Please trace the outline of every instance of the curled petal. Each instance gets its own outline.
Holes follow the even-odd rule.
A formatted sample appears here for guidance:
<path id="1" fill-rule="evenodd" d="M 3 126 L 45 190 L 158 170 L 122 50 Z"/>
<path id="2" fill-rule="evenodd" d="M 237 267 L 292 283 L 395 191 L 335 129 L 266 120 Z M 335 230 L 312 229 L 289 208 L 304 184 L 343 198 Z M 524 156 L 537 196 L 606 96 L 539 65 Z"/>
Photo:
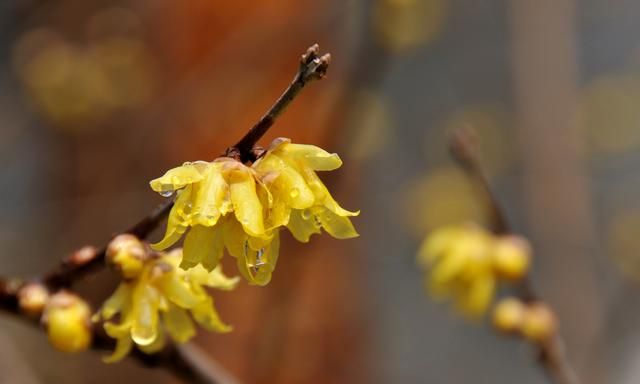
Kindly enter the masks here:
<path id="1" fill-rule="evenodd" d="M 193 291 L 188 283 L 174 273 L 169 273 L 157 279 L 156 283 L 162 294 L 173 303 L 183 308 L 192 308 L 199 304 L 203 299 Z"/>
<path id="2" fill-rule="evenodd" d="M 190 184 L 201 181 L 203 178 L 198 169 L 193 163 L 186 163 L 181 166 L 174 168 L 166 172 L 162 177 L 152 180 L 150 183 L 151 188 L 155 191 L 161 194 L 173 193 L 177 190 L 181 189 Z"/>
<path id="3" fill-rule="evenodd" d="M 180 191 L 175 203 L 169 215 L 167 222 L 167 228 L 164 238 L 160 241 L 150 246 L 155 250 L 162 250 L 167 248 L 176 243 L 186 231 L 188 227 L 188 223 L 187 218 L 190 210 L 189 206 L 192 192 L 192 186 L 188 186 L 185 190 Z"/>
<path id="4" fill-rule="evenodd" d="M 238 257 L 237 262 L 238 268 L 241 274 L 250 284 L 263 286 L 269 283 L 273 272 L 275 268 L 279 254 L 279 233 L 276 232 L 268 246 L 258 249 L 252 249 L 248 240 L 245 244 L 242 257 Z"/>
<path id="5" fill-rule="evenodd" d="M 252 236 L 261 237 L 265 235 L 263 219 L 263 208 L 257 195 L 256 191 L 255 180 L 248 171 L 232 170 L 230 173 L 230 193 L 235 215 L 246 233 Z"/>
<path id="6" fill-rule="evenodd" d="M 230 332 L 233 328 L 222 321 L 214 307 L 213 300 L 210 296 L 207 300 L 202 302 L 197 306 L 190 310 L 195 320 L 203 327 L 208 330 L 223 333 Z"/>
<path id="7" fill-rule="evenodd" d="M 321 233 L 320 224 L 316 221 L 314 216 L 310 209 L 304 210 L 291 210 L 290 219 L 287 225 L 287 227 L 295 238 L 299 241 L 305 243 L 309 241 L 311 235 Z"/>
<path id="8" fill-rule="evenodd" d="M 100 311 L 100 315 L 103 320 L 108 320 L 112 318 L 116 313 L 122 312 L 123 308 L 130 297 L 131 289 L 129 285 L 125 283 L 121 283 L 118 287 L 114 293 L 104 302 Z"/>
<path id="9" fill-rule="evenodd" d="M 193 337 L 196 332 L 193 322 L 189 316 L 187 311 L 174 305 L 170 305 L 167 312 L 163 316 L 164 323 L 167 331 L 173 339 L 180 343 L 184 343 Z"/>
<path id="10" fill-rule="evenodd" d="M 312 206 L 316 200 L 313 192 L 309 187 L 303 176 L 299 173 L 294 164 L 288 162 L 274 154 L 268 154 L 256 164 L 256 169 L 260 172 L 267 173 L 271 175 L 276 174 L 278 175 L 269 183 L 269 187 L 273 195 L 275 200 L 281 200 L 291 207 L 297 209 L 304 209 Z"/>
<path id="11" fill-rule="evenodd" d="M 133 342 L 128 334 L 121 337 L 116 338 L 116 347 L 113 353 L 108 356 L 102 358 L 105 363 L 114 363 L 119 361 L 123 359 L 130 351 L 133 345 Z M 108 327 L 105 323 L 105 329 Z"/>
<path id="12" fill-rule="evenodd" d="M 339 168 L 342 164 L 340 157 L 334 153 L 330 153 L 314 145 L 298 144 L 287 143 L 278 147 L 278 153 L 281 153 L 285 156 L 289 156 L 297 161 L 298 161 L 316 171 L 330 171 Z"/>
<path id="13" fill-rule="evenodd" d="M 333 237 L 339 239 L 344 239 L 353 238 L 359 236 L 348 217 L 338 215 L 327 209 L 321 209 L 317 215 L 317 217 L 324 229 Z"/>
<path id="14" fill-rule="evenodd" d="M 247 240 L 247 236 L 242 227 L 240 223 L 233 217 L 229 217 L 224 223 L 222 227 L 224 242 L 226 248 L 229 253 L 234 257 L 242 257 L 244 250 L 244 245 Z"/>
<path id="15" fill-rule="evenodd" d="M 200 183 L 194 205 L 192 220 L 193 224 L 200 224 L 206 226 L 214 226 L 220 217 L 231 211 L 232 207 L 229 197 L 229 191 L 227 183 L 222 174 L 222 163 L 215 162 L 208 165 L 204 173 L 205 179 Z"/>
<path id="16" fill-rule="evenodd" d="M 200 225 L 194 225 L 185 237 L 183 253 L 183 258 L 181 264 L 181 268 L 186 269 L 201 263 L 206 269 L 211 270 L 217 266 L 223 255 L 224 245 L 224 240 L 223 233 L 219 226 L 207 227 Z"/>
<path id="17" fill-rule="evenodd" d="M 131 337 L 136 344 L 141 345 L 148 345 L 154 342 L 158 335 L 158 314 L 159 300 L 158 295 L 154 288 L 143 283 L 136 287 L 133 294 L 132 316 L 133 322 L 131 330 Z"/>

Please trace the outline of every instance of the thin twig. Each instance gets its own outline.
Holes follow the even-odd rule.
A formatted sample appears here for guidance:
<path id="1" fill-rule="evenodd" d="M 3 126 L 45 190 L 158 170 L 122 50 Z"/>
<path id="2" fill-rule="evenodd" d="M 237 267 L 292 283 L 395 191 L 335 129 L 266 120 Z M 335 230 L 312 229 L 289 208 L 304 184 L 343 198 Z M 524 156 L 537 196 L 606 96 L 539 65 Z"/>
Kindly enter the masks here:
<path id="1" fill-rule="evenodd" d="M 233 146 L 227 149 L 225 156 L 238 158 L 243 162 L 251 161 L 255 160 L 255 154 L 253 148 L 258 141 L 268 130 L 273 124 L 278 117 L 305 86 L 308 82 L 320 79 L 324 77 L 329 66 L 331 57 L 329 53 L 319 56 L 319 46 L 316 44 L 309 48 L 301 57 L 299 69 L 291 83 L 284 92 L 266 113 L 261 118 L 247 133 L 244 137 Z"/>
<path id="2" fill-rule="evenodd" d="M 491 226 L 494 233 L 499 234 L 508 234 L 512 232 L 505 214 L 498 201 L 493 193 L 482 164 L 480 150 L 475 132 L 470 129 L 459 129 L 453 132 L 450 142 L 450 151 L 452 156 L 475 182 L 485 196 L 491 215 Z M 560 335 L 556 334 L 555 336 L 544 342 L 537 344 L 540 363 L 551 381 L 560 384 L 580 384 L 580 380 L 567 358 L 563 341 Z M 532 302 L 538 300 L 538 296 L 533 287 L 528 276 L 525 276 L 517 287 L 517 294 L 524 302 Z"/>

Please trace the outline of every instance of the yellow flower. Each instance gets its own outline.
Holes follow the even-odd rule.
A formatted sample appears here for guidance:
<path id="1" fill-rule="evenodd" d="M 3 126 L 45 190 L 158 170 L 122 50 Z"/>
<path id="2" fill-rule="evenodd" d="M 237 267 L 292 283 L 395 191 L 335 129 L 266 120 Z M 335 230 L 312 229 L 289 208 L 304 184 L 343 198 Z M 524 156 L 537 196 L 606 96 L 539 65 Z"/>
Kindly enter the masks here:
<path id="1" fill-rule="evenodd" d="M 129 276 L 105 302 L 93 321 L 103 320 L 106 333 L 117 341 L 116 348 L 113 354 L 105 359 L 106 362 L 114 362 L 123 358 L 131 349 L 134 343 L 144 352 L 151 353 L 159 351 L 165 345 L 165 332 L 176 342 L 185 342 L 195 335 L 195 329 L 192 318 L 203 327 L 211 331 L 222 332 L 229 332 L 232 328 L 222 322 L 213 305 L 213 299 L 207 293 L 204 287 L 212 287 L 225 290 L 232 290 L 238 282 L 238 278 L 226 278 L 219 267 L 209 272 L 199 265 L 188 270 L 178 268 L 182 257 L 182 250 L 178 249 L 169 253 L 149 258 L 136 276 Z M 112 320 L 119 313 L 117 321 Z"/>
<path id="2" fill-rule="evenodd" d="M 268 213 L 271 197 L 263 184 L 257 180 L 254 170 L 233 159 L 224 157 L 211 162 L 202 162 L 186 163 L 179 167 L 170 170 L 163 176 L 150 182 L 152 189 L 164 196 L 177 193 L 177 197 L 168 219 L 166 234 L 162 240 L 151 246 L 157 250 L 163 250 L 174 244 L 187 232 L 184 242 L 184 256 L 181 267 L 186 268 L 201 264 L 208 270 L 214 269 L 223 255 L 224 245 L 234 243 L 240 237 L 228 238 L 229 233 L 236 235 L 235 230 L 238 226 L 247 237 L 267 242 L 273 238 L 273 231 L 265 230 L 264 215 Z"/>
<path id="3" fill-rule="evenodd" d="M 529 264 L 529 247 L 524 239 L 513 236 L 497 236 L 475 225 L 461 225 L 441 228 L 431 233 L 423 243 L 418 256 L 418 261 L 421 266 L 429 270 L 426 283 L 433 296 L 440 299 L 453 298 L 458 309 L 471 316 L 478 316 L 484 313 L 493 299 L 497 284 L 502 280 L 516 280 L 521 278 L 527 273 Z"/>
<path id="4" fill-rule="evenodd" d="M 254 163 L 253 167 L 273 197 L 272 207 L 267 222 L 268 229 L 285 225 L 297 240 L 304 242 L 308 242 L 311 235 L 319 233 L 322 228 L 335 238 L 344 239 L 359 236 L 348 217 L 357 216 L 360 212 L 351 212 L 344 209 L 335 201 L 315 171 L 326 171 L 335 170 L 343 164 L 338 155 L 329 153 L 315 146 L 298 144 L 292 144 L 289 139 L 280 138 L 274 141 L 265 155 Z"/>
<path id="5" fill-rule="evenodd" d="M 90 317 L 91 313 L 90 309 L 86 302 L 79 297 L 71 293 L 65 291 L 61 291 L 51 296 L 43 312 L 43 322 L 46 328 L 50 343 L 57 349 L 63 352 L 73 353 L 85 350 L 89 347 L 92 338 Z"/>

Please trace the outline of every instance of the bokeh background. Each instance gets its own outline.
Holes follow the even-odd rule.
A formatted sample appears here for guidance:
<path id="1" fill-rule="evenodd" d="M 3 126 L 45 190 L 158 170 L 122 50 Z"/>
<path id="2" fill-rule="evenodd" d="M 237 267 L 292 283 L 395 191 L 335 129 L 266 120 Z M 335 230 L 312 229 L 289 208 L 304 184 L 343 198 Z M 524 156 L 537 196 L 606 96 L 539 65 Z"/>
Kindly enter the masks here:
<path id="1" fill-rule="evenodd" d="M 529 348 L 515 340 L 496 336 L 484 322 L 471 323 L 428 298 L 414 260 L 419 241 L 434 227 L 466 220 L 487 221 L 487 212 L 468 181 L 447 155 L 447 134 L 453 129 L 472 127 L 478 132 L 490 181 L 513 226 L 531 239 L 535 249 L 534 286 L 559 314 L 570 359 L 587 383 L 638 383 L 640 377 L 640 129 L 640 3 L 633 0 L 326 0 L 232 1 L 210 0 L 1 0 L 0 9 L 0 274 L 30 276 L 52 267 L 63 256 L 85 244 L 103 244 L 115 232 L 130 225 L 161 201 L 146 183 L 182 161 L 215 158 L 251 126 L 289 83 L 300 54 L 314 42 L 334 55 L 329 77 L 305 90 L 262 142 L 283 136 L 341 153 L 345 167 L 323 177 L 346 208 L 363 210 L 355 223 L 362 237 L 340 242 L 323 235 L 302 246 L 286 236 L 273 282 L 263 289 L 244 285 L 234 292 L 216 294 L 217 308 L 236 331 L 226 335 L 200 334 L 195 342 L 244 383 L 545 383 Z M 42 334 L 12 318 L 0 317 L 0 383 L 96 383 L 175 382 L 166 372 L 143 369 L 131 361 L 106 366 L 94 352 L 71 357 L 51 350 Z M 107 272 L 83 281 L 79 288 L 98 304 L 114 288 L 114 278 Z"/>

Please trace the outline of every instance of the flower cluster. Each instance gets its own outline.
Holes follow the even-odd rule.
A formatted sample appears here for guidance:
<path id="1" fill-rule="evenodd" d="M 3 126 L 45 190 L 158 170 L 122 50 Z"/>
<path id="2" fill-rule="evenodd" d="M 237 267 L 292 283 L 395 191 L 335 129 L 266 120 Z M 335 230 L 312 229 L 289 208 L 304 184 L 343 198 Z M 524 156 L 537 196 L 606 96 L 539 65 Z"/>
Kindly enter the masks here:
<path id="1" fill-rule="evenodd" d="M 236 258 L 239 271 L 251 284 L 264 285 L 270 281 L 279 253 L 279 230 L 283 227 L 288 228 L 296 239 L 303 242 L 309 241 L 310 236 L 324 230 L 334 237 L 342 239 L 358 236 L 349 218 L 359 213 L 345 210 L 338 205 L 315 172 L 338 169 L 342 163 L 338 156 L 311 145 L 292 144 L 288 139 L 276 139 L 266 153 L 250 166 L 228 157 L 219 158 L 211 162 L 191 162 L 170 170 L 150 183 L 153 190 L 164 196 L 177 194 L 174 206 L 169 216 L 166 233 L 163 239 L 151 247 L 157 250 L 163 250 L 174 244 L 184 235 L 184 255 L 181 268 L 190 268 L 200 264 L 210 271 L 217 266 L 225 250 Z"/>
<path id="2" fill-rule="evenodd" d="M 170 252 L 157 254 L 147 250 L 143 244 L 130 235 L 121 235 L 111 242 L 107 251 L 108 262 L 121 272 L 124 279 L 114 293 L 104 303 L 102 307 L 94 317 L 94 321 L 103 320 L 106 333 L 117 341 L 116 348 L 113 354 L 105 359 L 106 362 L 114 362 L 123 358 L 131 349 L 134 343 L 144 352 L 153 353 L 164 347 L 166 334 L 178 342 L 185 342 L 195 335 L 194 320 L 206 329 L 218 332 L 228 332 L 232 328 L 222 322 L 213 305 L 213 298 L 206 292 L 205 287 L 210 287 L 226 290 L 233 290 L 239 279 L 224 276 L 219 266 L 209 272 L 199 265 L 186 271 L 179 267 L 182 257 L 182 249 L 177 249 Z"/>
<path id="3" fill-rule="evenodd" d="M 478 316 L 484 313 L 492 300 L 499 281 L 516 281 L 523 278 L 528 271 L 530 256 L 530 248 L 525 239 L 513 235 L 497 236 L 473 224 L 466 224 L 441 228 L 431 233 L 424 242 L 419 252 L 418 261 L 428 271 L 426 283 L 429 290 L 435 298 L 452 298 L 460 311 L 471 316 Z"/>

